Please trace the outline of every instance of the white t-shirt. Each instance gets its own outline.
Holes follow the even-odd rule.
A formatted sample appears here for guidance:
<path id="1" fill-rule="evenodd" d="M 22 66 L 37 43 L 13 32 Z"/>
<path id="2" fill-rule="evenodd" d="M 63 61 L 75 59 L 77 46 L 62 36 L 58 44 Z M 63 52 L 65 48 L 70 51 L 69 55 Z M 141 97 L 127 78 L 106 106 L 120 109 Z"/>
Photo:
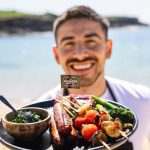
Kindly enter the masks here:
<path id="1" fill-rule="evenodd" d="M 128 107 L 133 110 L 133 111 L 136 115 L 138 119 L 139 123 L 138 127 L 135 133 L 130 137 L 130 141 L 133 143 L 134 149 L 135 150 L 150 150 L 150 147 L 146 146 L 143 146 L 147 148 L 142 149 L 142 145 L 148 134 L 150 135 L 150 126 L 150 116 L 149 118 L 150 112 L 150 89 L 144 86 L 135 84 L 129 82 L 116 79 L 108 77 L 106 77 L 106 78 L 113 93 L 114 94 L 117 101 L 118 102 Z M 42 101 L 47 100 L 53 97 L 56 97 L 57 93 L 63 94 L 59 84 L 58 86 L 48 92 L 38 99 L 38 101 Z M 105 92 L 101 97 L 101 98 L 109 100 L 113 100 L 112 96 L 107 88 Z"/>

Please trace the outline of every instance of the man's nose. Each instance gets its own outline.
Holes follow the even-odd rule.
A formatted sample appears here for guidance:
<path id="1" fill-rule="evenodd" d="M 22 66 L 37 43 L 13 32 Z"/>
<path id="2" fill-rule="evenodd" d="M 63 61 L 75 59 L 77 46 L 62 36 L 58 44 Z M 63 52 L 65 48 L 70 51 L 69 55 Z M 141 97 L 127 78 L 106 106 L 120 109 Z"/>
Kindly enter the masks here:
<path id="1" fill-rule="evenodd" d="M 75 49 L 73 56 L 75 58 L 77 58 L 81 60 L 85 58 L 86 57 L 88 57 L 88 51 L 82 44 L 78 44 L 76 47 L 76 51 Z"/>

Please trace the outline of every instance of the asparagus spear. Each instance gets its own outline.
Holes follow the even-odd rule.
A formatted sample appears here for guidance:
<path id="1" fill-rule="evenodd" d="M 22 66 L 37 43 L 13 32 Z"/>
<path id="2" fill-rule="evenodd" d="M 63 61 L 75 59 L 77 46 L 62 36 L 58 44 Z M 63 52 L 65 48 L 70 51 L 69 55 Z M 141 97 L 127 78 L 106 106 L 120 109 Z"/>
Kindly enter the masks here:
<path id="1" fill-rule="evenodd" d="M 100 98 L 93 95 L 91 95 L 91 99 L 96 101 L 97 104 L 101 104 L 103 106 L 108 109 L 118 108 L 118 107 L 110 103 L 105 100 L 101 99 Z"/>

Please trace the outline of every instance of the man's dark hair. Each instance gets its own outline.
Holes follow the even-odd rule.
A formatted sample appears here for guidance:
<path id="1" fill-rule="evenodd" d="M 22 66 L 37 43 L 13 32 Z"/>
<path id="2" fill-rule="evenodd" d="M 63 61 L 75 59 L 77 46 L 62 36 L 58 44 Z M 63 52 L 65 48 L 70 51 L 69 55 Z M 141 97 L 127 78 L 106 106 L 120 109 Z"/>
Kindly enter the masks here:
<path id="1" fill-rule="evenodd" d="M 90 19 L 88 20 L 93 20 L 97 22 L 99 22 L 100 25 L 104 31 L 104 32 L 106 36 L 106 40 L 107 38 L 109 23 L 109 21 L 105 18 L 100 15 L 92 9 L 90 7 L 84 6 L 76 6 L 74 7 L 73 7 L 67 10 L 61 15 L 56 19 L 53 25 L 53 31 L 55 35 L 55 41 L 57 38 L 57 33 L 60 26 L 65 22 L 72 19 L 85 18 Z"/>

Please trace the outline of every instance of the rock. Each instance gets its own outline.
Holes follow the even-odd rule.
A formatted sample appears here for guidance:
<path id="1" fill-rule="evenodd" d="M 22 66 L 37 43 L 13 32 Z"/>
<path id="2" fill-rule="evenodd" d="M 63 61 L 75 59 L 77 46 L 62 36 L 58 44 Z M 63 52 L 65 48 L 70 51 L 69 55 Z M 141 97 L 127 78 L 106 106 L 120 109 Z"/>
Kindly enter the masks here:
<path id="1" fill-rule="evenodd" d="M 0 19 L 0 32 L 13 33 L 18 33 L 35 32 L 39 32 L 50 31 L 52 30 L 52 26 L 53 22 L 57 16 L 50 14 L 46 14 L 44 15 L 34 15 L 26 16 L 16 17 L 4 18 Z"/>
<path id="2" fill-rule="evenodd" d="M 129 26 L 133 25 L 140 26 L 149 26 L 147 24 L 143 23 L 141 23 L 138 19 L 134 17 L 129 17 L 131 18 L 127 17 L 107 17 L 110 22 L 110 26 L 113 27 Z"/>
<path id="3" fill-rule="evenodd" d="M 1 34 L 4 33 L 10 34 L 15 33 L 24 33 L 39 32 L 52 31 L 52 27 L 53 23 L 57 16 L 53 14 L 49 13 L 42 15 L 28 15 L 12 17 L 0 17 L 0 32 Z M 137 18 L 121 17 L 107 17 L 110 22 L 110 27 L 120 27 L 132 25 L 145 26 L 147 26 L 147 24 L 141 23 Z"/>

